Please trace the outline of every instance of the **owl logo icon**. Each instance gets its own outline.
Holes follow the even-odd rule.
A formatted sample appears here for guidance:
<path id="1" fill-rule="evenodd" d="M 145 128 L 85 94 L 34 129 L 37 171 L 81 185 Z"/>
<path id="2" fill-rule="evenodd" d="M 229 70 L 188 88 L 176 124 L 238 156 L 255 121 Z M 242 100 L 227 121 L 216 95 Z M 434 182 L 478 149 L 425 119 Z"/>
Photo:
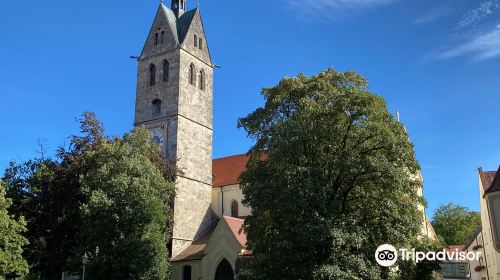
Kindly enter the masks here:
<path id="1" fill-rule="evenodd" d="M 378 247 L 375 253 L 375 258 L 378 264 L 384 267 L 389 267 L 395 264 L 397 260 L 398 255 L 397 251 L 392 245 L 388 244 L 385 244 Z"/>

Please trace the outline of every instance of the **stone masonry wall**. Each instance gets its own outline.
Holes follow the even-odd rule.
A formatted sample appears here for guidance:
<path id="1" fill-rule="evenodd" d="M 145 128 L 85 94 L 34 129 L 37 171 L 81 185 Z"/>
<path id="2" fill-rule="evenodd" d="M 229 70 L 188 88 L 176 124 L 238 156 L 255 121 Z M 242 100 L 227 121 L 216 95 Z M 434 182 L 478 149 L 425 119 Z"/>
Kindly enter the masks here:
<path id="1" fill-rule="evenodd" d="M 172 256 L 176 255 L 193 240 L 206 231 L 211 222 L 212 158 L 212 126 L 213 104 L 213 71 L 199 12 L 197 11 L 190 28 L 187 36 L 194 36 L 195 32 L 203 41 L 203 49 L 194 48 L 194 41 L 187 38 L 182 46 L 178 45 L 168 23 L 164 7 L 160 6 L 150 31 L 140 58 L 138 68 L 135 116 L 134 122 L 136 126 L 145 125 L 159 141 L 168 159 L 176 160 L 177 168 L 181 170 L 176 180 L 176 196 L 174 202 L 174 219 Z M 166 59 L 169 63 L 169 81 L 163 81 L 163 64 Z M 153 116 L 153 101 L 157 99 L 161 100 L 161 113 Z M 190 84 L 189 75 L 190 64 L 195 66 L 196 81 L 194 85 Z M 153 63 L 156 68 L 155 85 L 150 86 L 150 67 Z M 164 31 L 163 42 L 155 43 L 155 34 Z M 204 73 L 204 88 L 200 90 L 200 70 Z M 187 46 L 190 42 L 193 46 Z"/>

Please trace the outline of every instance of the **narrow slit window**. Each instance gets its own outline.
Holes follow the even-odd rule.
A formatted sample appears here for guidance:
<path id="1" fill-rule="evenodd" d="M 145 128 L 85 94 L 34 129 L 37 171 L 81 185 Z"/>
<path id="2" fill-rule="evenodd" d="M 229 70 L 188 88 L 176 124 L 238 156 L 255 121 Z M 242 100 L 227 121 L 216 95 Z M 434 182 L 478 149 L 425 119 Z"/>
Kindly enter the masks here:
<path id="1" fill-rule="evenodd" d="M 151 64 L 150 67 L 149 72 L 150 70 L 150 86 L 154 86 L 156 83 L 156 66 L 153 64 Z"/>
<path id="2" fill-rule="evenodd" d="M 195 68 L 193 64 L 190 65 L 189 76 L 189 82 L 191 85 L 195 85 L 196 81 L 196 75 Z"/>
<path id="3" fill-rule="evenodd" d="M 198 47 L 198 39 L 197 35 L 194 35 L 194 46 L 197 47 Z"/>
<path id="4" fill-rule="evenodd" d="M 169 64 L 168 60 L 164 60 L 163 65 L 163 82 L 168 82 L 169 78 Z"/>
<path id="5" fill-rule="evenodd" d="M 202 69 L 199 73 L 199 89 L 201 90 L 205 90 L 205 74 L 203 70 Z"/>

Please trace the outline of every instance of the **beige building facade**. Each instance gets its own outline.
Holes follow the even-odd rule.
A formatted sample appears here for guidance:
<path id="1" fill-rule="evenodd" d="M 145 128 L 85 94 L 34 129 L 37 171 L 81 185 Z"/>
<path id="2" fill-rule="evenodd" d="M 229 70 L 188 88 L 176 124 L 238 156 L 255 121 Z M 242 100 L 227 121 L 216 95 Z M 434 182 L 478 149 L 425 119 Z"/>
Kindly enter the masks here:
<path id="1" fill-rule="evenodd" d="M 500 280 L 500 171 L 483 171 L 481 167 L 478 172 L 480 200 L 481 226 L 465 245 L 466 250 L 480 252 L 481 256 L 479 261 L 469 262 L 470 276 L 470 280 Z"/>

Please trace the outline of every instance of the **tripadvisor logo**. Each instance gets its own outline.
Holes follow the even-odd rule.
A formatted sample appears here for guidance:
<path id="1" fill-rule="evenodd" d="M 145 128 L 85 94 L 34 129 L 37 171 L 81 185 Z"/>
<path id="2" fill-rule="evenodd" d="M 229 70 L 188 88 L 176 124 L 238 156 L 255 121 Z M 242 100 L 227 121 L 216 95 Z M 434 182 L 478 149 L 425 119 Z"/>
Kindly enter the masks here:
<path id="1" fill-rule="evenodd" d="M 395 264 L 397 260 L 398 256 L 398 253 L 396 249 L 392 245 L 388 244 L 385 244 L 378 247 L 375 253 L 375 258 L 378 264 L 384 267 L 389 267 Z"/>
<path id="2" fill-rule="evenodd" d="M 418 263 L 425 260 L 432 261 L 447 261 L 451 260 L 466 261 L 479 261 L 481 253 L 479 252 L 471 252 L 459 251 L 457 248 L 453 251 L 448 251 L 444 249 L 438 252 L 431 251 L 427 252 L 417 251 L 414 249 L 409 250 L 407 249 L 400 249 L 398 250 L 393 246 L 389 244 L 385 244 L 378 247 L 375 253 L 375 258 L 378 264 L 384 267 L 389 267 L 394 265 L 397 261 L 399 255 L 402 261 L 412 260 Z"/>

